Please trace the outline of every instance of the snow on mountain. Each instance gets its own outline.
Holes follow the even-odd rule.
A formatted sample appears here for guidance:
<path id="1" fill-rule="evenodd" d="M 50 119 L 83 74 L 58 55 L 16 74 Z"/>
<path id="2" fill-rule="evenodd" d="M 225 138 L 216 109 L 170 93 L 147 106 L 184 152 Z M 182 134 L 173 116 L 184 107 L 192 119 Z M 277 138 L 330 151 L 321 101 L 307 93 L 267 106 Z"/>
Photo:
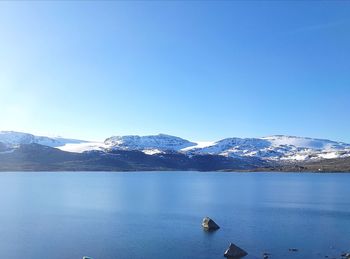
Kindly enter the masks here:
<path id="1" fill-rule="evenodd" d="M 88 151 L 106 151 L 104 150 L 108 147 L 102 142 L 84 142 L 80 143 L 66 143 L 65 145 L 59 146 L 57 148 L 63 151 L 70 152 L 78 153 L 82 153 Z"/>
<path id="2" fill-rule="evenodd" d="M 87 151 L 130 150 L 135 150 L 143 152 L 150 155 L 169 152 L 179 152 L 190 155 L 201 154 L 206 154 L 219 155 L 238 158 L 255 157 L 267 160 L 290 161 L 300 161 L 316 159 L 325 159 L 346 157 L 350 157 L 350 144 L 328 140 L 301 137 L 277 135 L 259 138 L 228 138 L 220 140 L 216 142 L 192 142 L 178 137 L 162 134 L 146 136 L 128 135 L 130 136 L 115 136 L 108 138 L 103 142 L 92 142 L 72 139 L 44 137 L 25 133 L 9 131 L 0 131 L 0 152 L 7 152 L 13 148 L 22 144 L 29 144 L 34 143 L 57 148 L 64 151 L 81 153 Z"/>
<path id="3" fill-rule="evenodd" d="M 181 152 L 189 155 L 200 154 L 209 154 L 240 158 L 249 157 L 255 157 L 267 160 L 294 161 L 301 161 L 315 159 L 325 159 L 345 157 L 350 156 L 350 145 L 342 142 L 337 142 L 329 140 L 290 136 L 277 135 L 260 138 L 228 138 L 215 142 L 192 142 L 178 137 L 162 134 L 157 135 L 145 136 L 130 135 L 128 136 L 115 136 L 108 138 L 103 142 L 68 142 L 63 145 L 57 145 L 58 148 L 64 151 L 81 153 L 87 151 L 100 150 L 98 151 L 119 150 L 138 150 L 150 155 L 168 152 Z"/>
<path id="4" fill-rule="evenodd" d="M 279 146 L 286 145 L 293 146 L 299 148 L 306 148 L 316 150 L 339 150 L 350 147 L 350 145 L 345 143 L 322 139 L 316 139 L 304 137 L 287 136 L 279 135 L 274 135 L 276 136 L 272 136 L 261 138 L 270 142 L 272 146 Z"/>
<path id="5" fill-rule="evenodd" d="M 158 149 L 145 149 L 143 150 L 142 151 L 142 152 L 148 155 L 162 154 L 166 152 Z"/>
<path id="6" fill-rule="evenodd" d="M 328 140 L 299 137 L 278 135 L 261 138 L 229 138 L 221 140 L 205 147 L 194 147 L 181 150 L 186 153 L 195 154 L 206 154 L 221 155 L 233 157 L 257 157 L 270 160 L 302 160 L 313 159 L 332 158 L 350 156 L 350 145 L 345 143 L 332 141 Z"/>
<path id="7" fill-rule="evenodd" d="M 99 150 L 97 151 L 118 150 L 134 150 L 141 151 L 149 155 L 163 153 L 167 151 L 179 151 L 184 148 L 191 147 L 197 144 L 178 137 L 162 134 L 157 135 L 145 136 L 130 135 L 126 136 L 115 136 L 108 138 L 103 142 L 70 143 L 63 146 L 57 147 L 64 151 L 81 153 L 86 151 Z"/>
<path id="8" fill-rule="evenodd" d="M 18 132 L 10 131 L 0 131 L 0 142 L 4 144 L 8 147 L 15 147 L 19 145 L 26 144 L 34 144 L 32 143 L 53 147 L 57 147 L 62 146 L 68 143 L 81 143 L 86 141 L 72 139 L 68 139 L 57 137 L 59 138 L 51 138 L 43 136 L 37 136 L 27 133 Z"/>
<path id="9" fill-rule="evenodd" d="M 106 139 L 103 145 L 102 149 L 135 150 L 142 151 L 147 154 L 155 154 L 170 151 L 178 151 L 189 155 L 198 154 L 204 154 L 219 155 L 239 158 L 250 157 L 256 157 L 269 160 L 294 160 L 323 159 L 350 156 L 350 145 L 345 143 L 332 141 L 328 140 L 289 136 L 278 135 L 260 138 L 228 138 L 215 142 L 192 142 L 181 138 L 162 134 L 150 136 L 138 136 L 134 135 L 128 136 L 117 136 Z"/>
<path id="10" fill-rule="evenodd" d="M 258 148 L 262 148 L 268 145 L 268 142 L 258 139 L 250 139 L 232 138 L 228 138 L 213 143 L 207 146 L 201 147 L 195 147 L 191 149 L 183 150 L 185 152 L 191 154 L 201 154 L 222 155 L 226 156 L 237 157 L 248 156 L 248 153 L 255 152 Z"/>
<path id="11" fill-rule="evenodd" d="M 194 145 L 181 149 L 182 152 L 188 152 L 186 151 L 196 150 L 207 147 L 212 146 L 216 143 L 212 141 L 198 141 L 200 142 L 195 142 L 195 145 Z"/>
<path id="12" fill-rule="evenodd" d="M 134 135 L 124 136 L 114 136 L 109 138 L 105 140 L 104 144 L 111 149 L 126 150 L 141 150 L 139 151 L 148 150 L 149 153 L 151 150 L 166 151 L 179 151 L 185 148 L 196 145 L 196 143 L 177 137 L 164 134 L 157 134 L 159 135 L 141 136 Z"/>

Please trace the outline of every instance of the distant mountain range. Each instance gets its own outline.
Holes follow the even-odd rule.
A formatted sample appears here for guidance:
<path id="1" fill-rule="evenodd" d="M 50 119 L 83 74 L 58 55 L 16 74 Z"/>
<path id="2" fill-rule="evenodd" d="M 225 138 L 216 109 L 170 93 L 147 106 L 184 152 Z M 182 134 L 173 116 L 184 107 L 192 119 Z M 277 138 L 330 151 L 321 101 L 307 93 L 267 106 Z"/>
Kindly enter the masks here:
<path id="1" fill-rule="evenodd" d="M 259 171 L 350 171 L 350 144 L 322 139 L 278 135 L 259 138 L 228 138 L 213 142 L 198 142 L 186 140 L 179 137 L 162 134 L 147 136 L 112 136 L 101 142 L 94 142 L 82 140 L 61 138 L 54 138 L 10 131 L 0 131 L 0 170 L 4 171 L 25 170 L 65 170 L 69 171 L 84 170 L 130 171 L 135 170 L 200 170 L 204 171 L 215 170 L 232 171 L 236 170 Z"/>

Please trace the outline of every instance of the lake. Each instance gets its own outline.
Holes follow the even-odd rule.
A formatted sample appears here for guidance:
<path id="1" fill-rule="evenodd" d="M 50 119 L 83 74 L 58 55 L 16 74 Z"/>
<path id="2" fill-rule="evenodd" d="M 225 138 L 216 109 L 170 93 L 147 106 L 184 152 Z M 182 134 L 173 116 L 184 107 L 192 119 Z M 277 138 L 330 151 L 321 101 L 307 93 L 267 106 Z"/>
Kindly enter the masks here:
<path id="1" fill-rule="evenodd" d="M 341 251 L 350 251 L 350 174 L 249 173 L 187 172 L 134 172 L 120 173 L 96 172 L 36 173 L 22 172 L 20 173 L 0 173 L 0 258 L 15 259 L 25 258 L 42 259 L 80 259 L 85 255 L 98 259 L 165 258 L 169 259 L 190 258 L 224 258 L 223 253 L 231 241 L 245 250 L 250 254 L 246 258 L 262 258 L 261 254 L 266 251 L 272 254 L 269 258 L 323 258 L 327 255 L 339 257 Z M 209 233 L 202 230 L 201 221 L 206 215 L 212 218 L 222 227 L 217 232 Z M 289 252 L 288 248 L 297 248 L 299 252 Z"/>

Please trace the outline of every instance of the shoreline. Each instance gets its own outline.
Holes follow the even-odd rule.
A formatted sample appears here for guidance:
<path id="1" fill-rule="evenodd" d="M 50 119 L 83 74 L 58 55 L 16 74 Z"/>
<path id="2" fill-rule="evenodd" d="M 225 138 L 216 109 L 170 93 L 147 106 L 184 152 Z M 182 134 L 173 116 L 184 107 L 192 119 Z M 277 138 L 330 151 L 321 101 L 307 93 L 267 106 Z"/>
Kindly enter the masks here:
<path id="1" fill-rule="evenodd" d="M 286 171 L 272 170 L 268 171 L 258 170 L 235 170 L 231 171 L 221 170 L 204 171 L 194 170 L 0 170 L 0 173 L 41 173 L 39 172 L 48 173 L 221 173 L 248 174 L 253 173 L 257 174 L 259 173 L 270 174 L 268 173 L 275 174 L 346 174 L 350 173 L 350 171 Z"/>

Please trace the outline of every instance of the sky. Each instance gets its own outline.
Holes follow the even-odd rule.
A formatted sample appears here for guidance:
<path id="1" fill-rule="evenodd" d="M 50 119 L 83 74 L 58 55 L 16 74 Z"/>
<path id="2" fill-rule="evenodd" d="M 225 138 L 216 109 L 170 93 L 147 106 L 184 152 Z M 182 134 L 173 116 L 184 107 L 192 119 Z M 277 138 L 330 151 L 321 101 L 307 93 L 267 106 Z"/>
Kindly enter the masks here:
<path id="1" fill-rule="evenodd" d="M 0 1 L 0 130 L 13 130 L 42 135 L 59 136 L 93 140 L 102 140 L 113 135 L 145 135 L 163 133 L 199 141 L 208 141 L 231 137 L 259 137 L 277 134 L 304 136 L 333 139 L 350 143 L 350 1 L 265 1 L 101 1 L 18 1 L 12 2 Z"/>

